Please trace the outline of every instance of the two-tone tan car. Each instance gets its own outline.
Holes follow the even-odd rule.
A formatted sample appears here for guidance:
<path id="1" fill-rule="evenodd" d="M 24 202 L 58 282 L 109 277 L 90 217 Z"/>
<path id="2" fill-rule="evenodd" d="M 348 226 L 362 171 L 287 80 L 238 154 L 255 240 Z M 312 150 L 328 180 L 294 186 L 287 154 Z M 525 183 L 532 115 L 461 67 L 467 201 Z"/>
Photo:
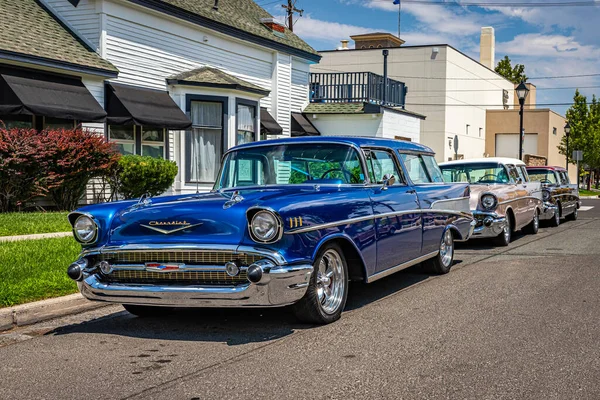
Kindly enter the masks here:
<path id="1" fill-rule="evenodd" d="M 525 164 L 518 159 L 506 158 L 482 158 L 476 159 L 452 161 L 440 164 L 444 179 L 449 182 L 469 182 L 471 191 L 470 204 L 471 211 L 476 219 L 476 225 L 472 238 L 493 238 L 497 245 L 506 246 L 510 243 L 513 232 L 522 229 L 528 233 L 536 234 L 539 227 L 540 215 L 543 209 L 542 192 L 540 182 L 530 182 Z"/>

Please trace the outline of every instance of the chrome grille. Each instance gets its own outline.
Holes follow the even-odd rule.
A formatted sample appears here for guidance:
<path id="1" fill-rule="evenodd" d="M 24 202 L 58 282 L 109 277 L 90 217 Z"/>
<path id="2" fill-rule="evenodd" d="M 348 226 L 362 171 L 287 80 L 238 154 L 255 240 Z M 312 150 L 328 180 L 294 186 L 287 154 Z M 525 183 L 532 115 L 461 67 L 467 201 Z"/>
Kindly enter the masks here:
<path id="1" fill-rule="evenodd" d="M 124 283 L 159 284 L 177 284 L 200 285 L 231 285 L 248 283 L 246 271 L 242 271 L 238 276 L 232 277 L 223 271 L 190 271 L 168 272 L 158 272 L 139 270 L 116 270 L 107 275 L 102 275 L 102 280 L 107 282 Z"/>
<path id="2" fill-rule="evenodd" d="M 262 256 L 254 254 L 238 253 L 231 251 L 131 251 L 127 252 L 123 252 L 105 253 L 101 255 L 101 260 L 105 260 L 115 264 L 124 263 L 129 263 L 133 264 L 137 263 L 156 262 L 176 262 L 197 265 L 223 265 L 230 261 L 239 260 L 242 265 L 249 265 L 263 258 Z"/>

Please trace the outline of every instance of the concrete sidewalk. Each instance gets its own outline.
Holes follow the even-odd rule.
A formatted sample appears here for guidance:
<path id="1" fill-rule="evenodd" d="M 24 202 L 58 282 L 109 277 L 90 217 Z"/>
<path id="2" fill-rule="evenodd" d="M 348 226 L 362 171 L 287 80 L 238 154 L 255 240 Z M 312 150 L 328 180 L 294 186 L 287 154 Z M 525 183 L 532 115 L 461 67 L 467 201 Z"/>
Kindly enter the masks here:
<path id="1" fill-rule="evenodd" d="M 5 242 L 10 242 L 26 240 L 33 240 L 49 238 L 54 238 L 67 237 L 72 235 L 72 232 L 57 232 L 53 233 L 49 233 L 35 234 L 28 235 L 6 236 L 0 236 L 0 243 Z"/>

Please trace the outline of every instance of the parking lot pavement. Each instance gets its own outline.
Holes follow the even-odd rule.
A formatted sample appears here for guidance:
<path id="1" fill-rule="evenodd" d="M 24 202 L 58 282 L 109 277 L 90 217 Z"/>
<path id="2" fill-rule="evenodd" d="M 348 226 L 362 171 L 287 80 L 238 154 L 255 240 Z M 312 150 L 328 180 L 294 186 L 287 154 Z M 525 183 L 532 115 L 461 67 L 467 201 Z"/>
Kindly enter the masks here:
<path id="1" fill-rule="evenodd" d="M 597 264 L 600 222 L 593 209 L 580 213 L 580 219 L 554 228 L 541 228 L 539 235 L 518 235 L 508 248 L 497 249 L 484 242 L 462 243 L 455 257 L 456 264 L 450 274 L 438 277 L 423 274 L 417 266 L 369 285 L 353 284 L 346 311 L 341 320 L 331 325 L 316 327 L 297 323 L 286 309 L 256 310 L 195 310 L 180 312 L 166 319 L 141 319 L 130 316 L 117 306 L 15 330 L 0 336 L 0 390 L 2 398 L 94 399 L 143 398 L 155 399 L 290 398 L 508 398 L 530 399 L 551 398 L 587 399 L 600 398 L 600 345 L 598 340 L 600 309 L 600 271 Z"/>

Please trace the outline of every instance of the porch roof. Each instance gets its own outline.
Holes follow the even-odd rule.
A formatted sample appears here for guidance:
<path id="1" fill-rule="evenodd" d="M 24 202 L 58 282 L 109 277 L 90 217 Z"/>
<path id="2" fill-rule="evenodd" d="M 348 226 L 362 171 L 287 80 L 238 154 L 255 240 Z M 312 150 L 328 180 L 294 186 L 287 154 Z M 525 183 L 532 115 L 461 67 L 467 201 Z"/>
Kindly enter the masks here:
<path id="1" fill-rule="evenodd" d="M 167 79 L 167 83 L 171 85 L 187 85 L 194 86 L 211 87 L 243 91 L 258 94 L 264 97 L 268 95 L 270 91 L 241 79 L 218 69 L 211 67 L 202 67 L 194 70 L 187 71 L 171 76 Z"/>

